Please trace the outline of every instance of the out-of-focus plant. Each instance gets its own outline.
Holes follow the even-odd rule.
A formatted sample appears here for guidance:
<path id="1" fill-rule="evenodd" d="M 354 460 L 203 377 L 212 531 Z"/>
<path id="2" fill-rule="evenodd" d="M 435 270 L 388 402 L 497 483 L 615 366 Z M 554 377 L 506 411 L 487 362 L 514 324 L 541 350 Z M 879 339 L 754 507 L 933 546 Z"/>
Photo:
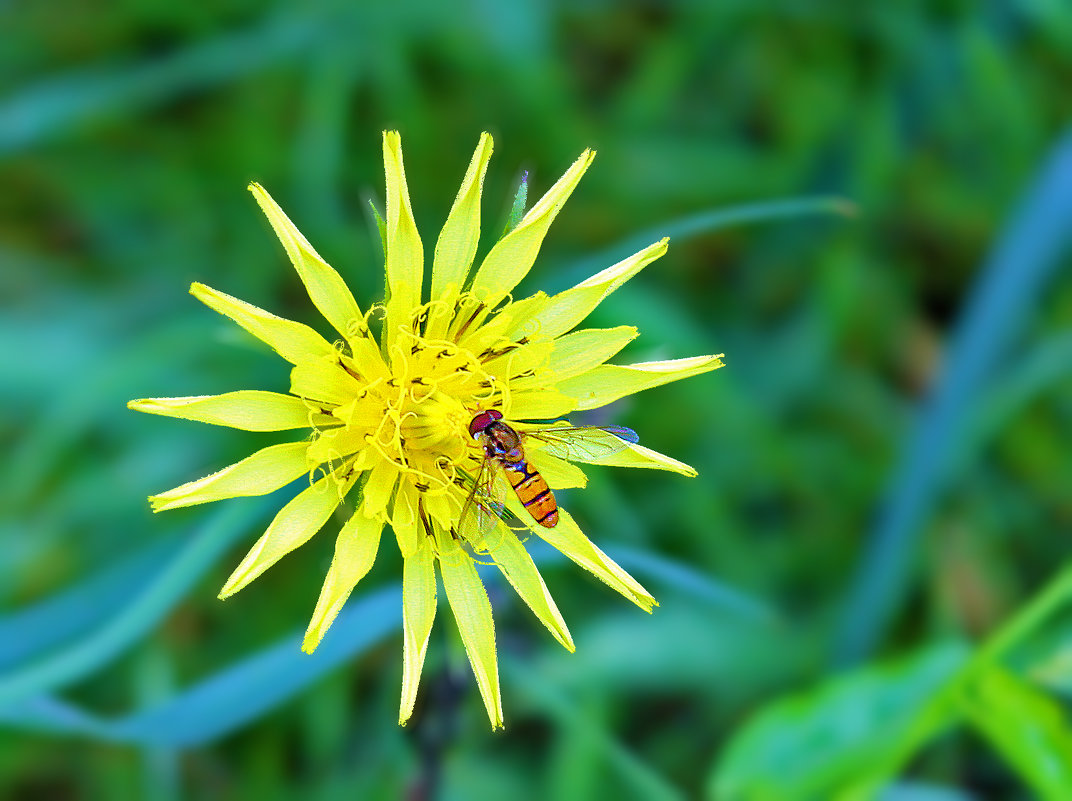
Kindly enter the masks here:
<path id="1" fill-rule="evenodd" d="M 760 794 L 771 775 L 797 776 L 823 800 L 887 775 L 880 801 L 957 801 L 1052 795 L 1071 681 L 1063 609 L 992 651 L 1067 560 L 1070 297 L 1066 259 L 1032 261 L 1063 246 L 1029 223 L 1059 228 L 1070 214 L 1062 193 L 1015 215 L 1029 236 L 1002 246 L 1009 269 L 976 269 L 1023 186 L 1067 125 L 1072 8 L 1063 3 L 826 5 L 770 4 L 311 3 L 283 9 L 244 2 L 96 6 L 61 0 L 0 6 L 0 403 L 6 479 L 0 485 L 0 792 L 10 798 L 395 798 L 420 791 L 470 799 L 696 798 L 719 787 Z M 287 496 L 153 517 L 136 498 L 247 456 L 261 437 L 130 415 L 125 399 L 284 384 L 286 376 L 252 336 L 199 314 L 174 289 L 208 275 L 292 319 L 308 319 L 308 299 L 240 187 L 262 180 L 331 264 L 377 263 L 376 221 L 353 225 L 383 173 L 369 130 L 406 130 L 408 168 L 422 179 L 412 212 L 420 230 L 434 230 L 449 209 L 474 130 L 491 127 L 503 148 L 484 195 L 507 199 L 523 170 L 541 187 L 582 141 L 599 149 L 601 161 L 541 249 L 539 282 L 518 291 L 561 291 L 666 235 L 674 250 L 601 303 L 591 325 L 637 324 L 646 337 L 622 350 L 631 362 L 727 350 L 734 370 L 661 388 L 661 403 L 621 403 L 614 416 L 700 471 L 700 481 L 645 481 L 633 471 L 592 471 L 584 493 L 563 492 L 563 504 L 606 553 L 660 598 L 656 617 L 628 613 L 533 537 L 526 544 L 582 648 L 570 655 L 547 639 L 494 569 L 480 571 L 496 615 L 500 669 L 511 686 L 510 730 L 491 736 L 462 654 L 433 635 L 413 724 L 376 726 L 397 713 L 400 557 L 385 547 L 313 656 L 286 622 L 308 615 L 332 560 L 331 543 L 314 538 L 245 590 L 241 615 L 210 599 Z M 361 308 L 383 296 L 380 273 L 348 275 Z M 507 228 L 506 204 L 485 207 L 490 231 Z M 850 199 L 861 211 L 849 225 L 831 195 Z M 889 723 L 898 755 L 870 725 Z"/>

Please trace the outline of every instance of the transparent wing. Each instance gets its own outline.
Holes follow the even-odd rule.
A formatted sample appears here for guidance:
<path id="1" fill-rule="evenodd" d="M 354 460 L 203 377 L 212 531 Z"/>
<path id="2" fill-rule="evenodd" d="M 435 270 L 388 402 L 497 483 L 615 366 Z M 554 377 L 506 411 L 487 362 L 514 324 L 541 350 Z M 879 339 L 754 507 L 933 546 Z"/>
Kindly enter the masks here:
<path id="1" fill-rule="evenodd" d="M 616 454 L 627 448 L 629 444 L 638 443 L 639 437 L 633 430 L 626 427 L 625 426 L 573 426 L 554 427 L 524 432 L 523 436 L 535 439 L 543 443 L 547 453 L 560 458 L 577 461 L 595 460 Z"/>
<path id="2" fill-rule="evenodd" d="M 504 481 L 499 481 L 499 467 L 495 460 L 485 456 L 481 463 L 460 513 L 458 524 L 458 533 L 469 542 L 478 543 L 488 534 L 494 531 L 499 521 L 512 517 L 505 507 Z"/>

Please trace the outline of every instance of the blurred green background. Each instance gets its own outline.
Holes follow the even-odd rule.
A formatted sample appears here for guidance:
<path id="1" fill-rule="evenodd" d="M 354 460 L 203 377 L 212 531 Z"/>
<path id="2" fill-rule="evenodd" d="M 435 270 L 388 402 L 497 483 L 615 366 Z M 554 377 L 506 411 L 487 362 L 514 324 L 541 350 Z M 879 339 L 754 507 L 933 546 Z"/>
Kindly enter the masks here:
<path id="1" fill-rule="evenodd" d="M 648 2 L 307 3 L 269 8 L 247 0 L 177 3 L 0 3 L 0 446 L 0 798 L 7 799 L 784 799 L 881 798 L 885 801 L 1072 798 L 1072 633 L 1067 624 L 1072 412 L 1072 287 L 1064 245 L 1072 217 L 1072 139 L 1063 142 L 1072 83 L 1072 6 L 1055 0 L 873 4 Z M 589 489 L 563 495 L 587 532 L 651 589 L 662 605 L 647 617 L 576 568 L 539 551 L 546 579 L 575 635 L 577 654 L 565 654 L 506 590 L 493 586 L 508 729 L 491 735 L 472 677 L 451 663 L 453 625 L 441 611 L 414 722 L 396 727 L 401 661 L 397 554 L 385 549 L 316 658 L 297 652 L 334 545 L 325 532 L 224 605 L 216 591 L 284 498 L 244 499 L 152 517 L 145 496 L 234 462 L 271 437 L 133 414 L 127 398 L 287 388 L 285 364 L 185 293 L 194 279 L 314 326 L 320 321 L 245 185 L 259 180 L 368 305 L 382 288 L 382 254 L 366 201 L 383 197 L 380 130 L 401 130 L 414 211 L 427 245 L 434 241 L 482 129 L 497 145 L 484 191 L 485 250 L 503 224 L 523 169 L 537 198 L 586 146 L 600 155 L 556 224 L 523 290 L 559 290 L 667 233 L 671 251 L 598 309 L 593 324 L 640 326 L 630 361 L 726 352 L 726 369 L 636 396 L 610 412 L 651 446 L 697 466 L 700 478 L 593 469 Z"/>

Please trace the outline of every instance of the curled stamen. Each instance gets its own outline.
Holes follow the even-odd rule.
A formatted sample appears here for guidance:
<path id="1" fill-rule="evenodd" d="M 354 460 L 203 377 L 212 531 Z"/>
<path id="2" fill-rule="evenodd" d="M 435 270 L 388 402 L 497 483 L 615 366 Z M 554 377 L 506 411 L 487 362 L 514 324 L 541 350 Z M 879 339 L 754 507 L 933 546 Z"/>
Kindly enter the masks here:
<path id="1" fill-rule="evenodd" d="M 486 298 L 480 301 L 471 315 L 454 334 L 454 338 L 460 342 L 463 336 L 469 328 L 478 329 L 486 323 L 489 317 L 493 317 L 499 314 L 513 303 L 512 293 L 507 293 L 507 295 L 500 299 L 493 309 L 487 305 Z"/>
<path id="2" fill-rule="evenodd" d="M 369 338 L 371 335 L 369 320 L 371 316 L 377 308 L 378 303 L 372 307 L 362 316 L 350 319 L 347 323 L 345 335 L 349 338 L 355 339 L 362 338 Z"/>
<path id="3" fill-rule="evenodd" d="M 314 466 L 309 472 L 308 479 L 310 488 L 312 488 L 320 478 L 326 478 L 331 475 L 333 471 L 330 469 L 325 469 L 324 464 Z"/>
<path id="4" fill-rule="evenodd" d="M 438 381 L 434 381 L 429 385 L 417 378 L 411 380 L 411 385 L 408 390 L 409 396 L 412 403 L 417 404 L 421 404 L 432 398 L 438 391 Z M 415 388 L 412 384 L 417 384 L 428 388 L 428 391 L 422 396 L 418 397 Z"/>
<path id="5" fill-rule="evenodd" d="M 419 326 L 426 323 L 435 313 L 447 311 L 447 305 L 442 299 L 434 299 L 414 309 L 412 319 L 413 323 L 412 330 L 419 330 Z"/>
<path id="6" fill-rule="evenodd" d="M 496 377 L 489 374 L 485 374 L 485 379 L 479 383 L 481 387 L 487 389 L 487 392 L 483 394 L 474 394 L 474 400 L 479 401 L 482 408 L 486 408 L 490 405 L 503 408 L 505 410 L 510 408 L 510 388 L 508 383 L 499 381 Z M 499 402 L 494 402 L 497 397 L 501 399 Z"/>
<path id="7" fill-rule="evenodd" d="M 537 318 L 527 318 L 518 326 L 509 332 L 508 336 L 512 337 L 520 344 L 525 344 L 532 340 L 538 339 L 542 328 L 542 322 Z M 516 336 L 521 333 L 520 337 Z"/>
<path id="8" fill-rule="evenodd" d="M 395 374 L 391 381 L 397 381 L 393 386 L 406 382 L 410 366 L 410 347 L 405 346 L 405 340 L 409 338 L 419 342 L 404 326 L 398 326 L 399 335 L 392 349 L 392 365 Z"/>
<path id="9" fill-rule="evenodd" d="M 326 463 L 330 467 L 326 472 L 326 476 L 331 478 L 333 486 L 340 502 L 344 500 L 347 494 L 348 482 L 358 470 L 357 464 L 361 457 L 353 455 L 349 458 L 339 455 L 339 463 L 337 467 L 332 467 L 334 459 Z"/>
<path id="10" fill-rule="evenodd" d="M 425 328 L 426 332 L 432 331 L 434 326 L 438 330 L 445 330 L 449 325 L 454 313 L 454 304 L 441 299 L 435 299 L 428 302 L 425 306 L 426 311 L 425 313 L 427 322 Z M 433 326 L 433 322 L 440 324 Z"/>
<path id="11" fill-rule="evenodd" d="M 394 462 L 404 469 L 408 464 L 405 454 L 400 429 L 401 417 L 397 407 L 389 407 L 386 411 L 385 415 L 373 432 L 371 442 L 387 460 Z M 388 423 L 394 423 L 394 431 L 388 434 L 386 439 L 381 438 Z M 394 454 L 389 455 L 385 448 L 393 448 Z"/>
<path id="12" fill-rule="evenodd" d="M 498 314 L 514 303 L 512 292 L 508 292 L 500 301 L 491 312 L 492 316 Z"/>
<path id="13" fill-rule="evenodd" d="M 435 467 L 443 473 L 444 480 L 448 483 L 452 483 L 457 474 L 457 470 L 453 461 L 444 456 L 439 456 L 434 463 Z"/>
<path id="14" fill-rule="evenodd" d="M 307 411 L 307 418 L 308 426 L 311 431 L 310 436 L 310 441 L 314 440 L 326 430 L 332 430 L 323 428 L 316 420 L 316 415 L 321 415 L 331 417 L 333 410 L 326 408 L 323 404 L 304 397 L 299 398 L 306 407 Z"/>
<path id="15" fill-rule="evenodd" d="M 466 331 L 476 322 L 478 316 L 486 316 L 487 312 L 486 299 L 479 298 L 473 290 L 460 295 L 456 303 L 456 313 L 452 322 L 449 336 L 456 341 L 459 341 Z"/>
<path id="16" fill-rule="evenodd" d="M 352 358 L 352 349 L 349 344 L 349 343 L 341 339 L 333 341 L 332 346 L 337 353 L 348 358 Z M 350 326 L 350 325 L 357 321 L 351 321 L 347 325 L 348 331 Z"/>

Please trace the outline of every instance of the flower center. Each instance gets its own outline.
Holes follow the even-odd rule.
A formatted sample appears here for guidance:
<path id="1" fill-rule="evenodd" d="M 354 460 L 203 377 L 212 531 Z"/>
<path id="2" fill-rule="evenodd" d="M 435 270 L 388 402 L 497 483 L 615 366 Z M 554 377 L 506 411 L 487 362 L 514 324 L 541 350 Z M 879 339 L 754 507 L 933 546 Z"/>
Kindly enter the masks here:
<path id="1" fill-rule="evenodd" d="M 454 461 L 461 456 L 466 444 L 468 423 L 472 416 L 460 401 L 438 389 L 433 389 L 415 398 L 415 391 L 411 390 L 407 397 L 400 401 L 400 434 L 404 450 L 409 454 L 434 453 L 444 455 Z"/>
<path id="2" fill-rule="evenodd" d="M 486 408 L 502 407 L 509 393 L 505 384 L 486 372 L 475 355 L 451 341 L 427 338 L 407 331 L 397 338 L 389 355 L 390 378 L 368 384 L 366 397 L 357 403 L 362 408 L 350 418 L 369 426 L 367 441 L 383 458 L 394 463 L 420 487 L 446 489 L 457 475 L 456 468 L 479 459 L 480 450 L 467 431 L 474 414 Z"/>

